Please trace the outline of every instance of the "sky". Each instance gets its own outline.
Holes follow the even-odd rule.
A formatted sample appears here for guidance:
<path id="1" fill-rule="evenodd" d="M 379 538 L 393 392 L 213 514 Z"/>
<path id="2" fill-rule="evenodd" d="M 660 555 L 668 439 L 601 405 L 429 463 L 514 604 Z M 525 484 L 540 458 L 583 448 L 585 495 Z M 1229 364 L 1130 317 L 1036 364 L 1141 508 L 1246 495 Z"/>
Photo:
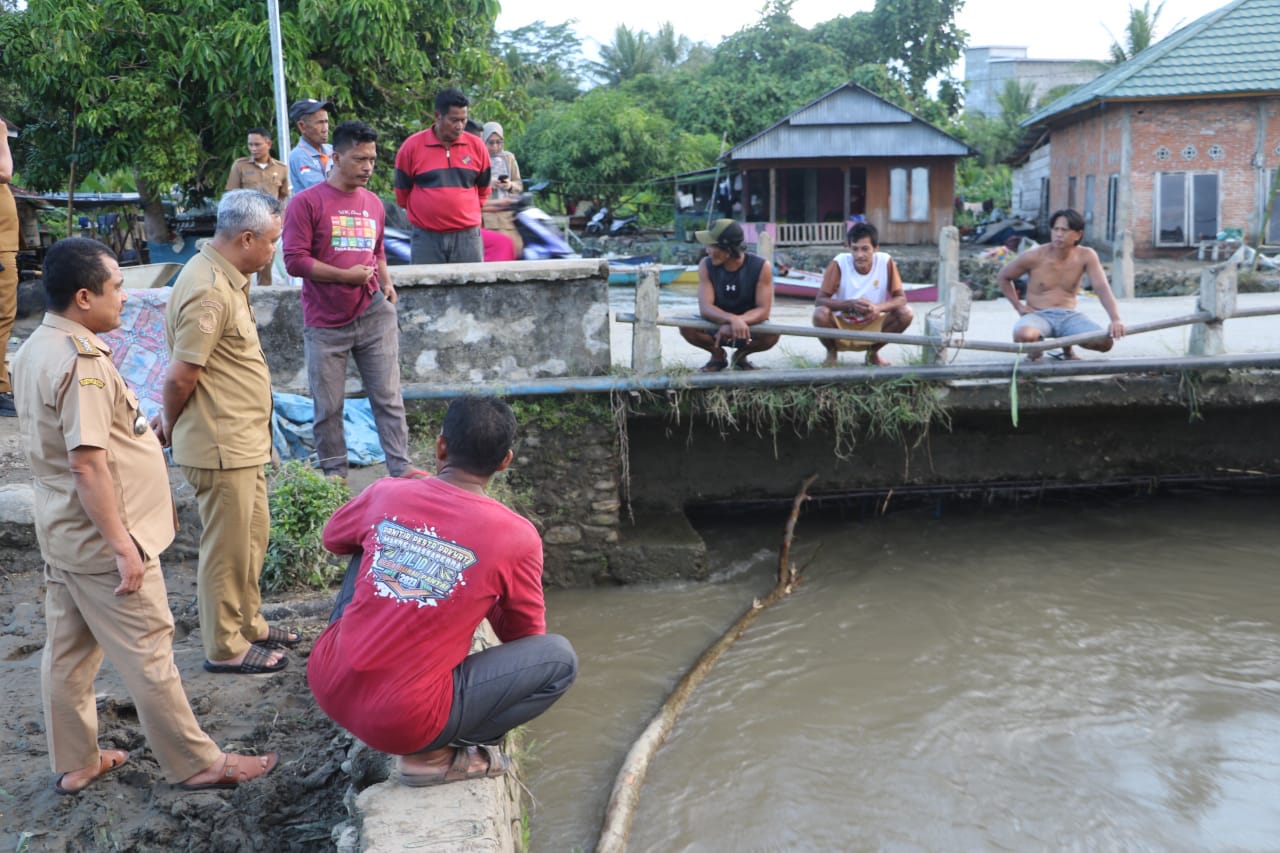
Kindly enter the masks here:
<path id="1" fill-rule="evenodd" d="M 1130 4 L 1141 6 L 1140 0 L 1079 0 L 1051 4 L 1036 0 L 1020 3 L 1009 0 L 967 0 L 958 16 L 958 24 L 970 34 L 968 46 L 1026 46 L 1030 58 L 1106 59 L 1112 39 L 1107 30 L 1123 42 Z M 632 29 L 653 32 L 665 21 L 672 21 L 677 34 L 714 45 L 724 37 L 757 20 L 764 0 L 644 0 L 640 6 L 610 0 L 506 0 L 497 22 L 498 30 L 510 30 L 540 19 L 552 25 L 575 18 L 575 30 L 584 42 L 584 53 L 595 59 L 596 44 L 609 43 L 618 24 L 625 24 Z M 842 5 L 825 0 L 796 0 L 792 8 L 792 17 L 805 28 L 838 15 L 872 10 L 875 0 L 847 0 Z M 1165 0 L 1156 31 L 1157 39 L 1225 4 L 1226 0 Z M 962 65 L 954 72 L 962 77 Z"/>

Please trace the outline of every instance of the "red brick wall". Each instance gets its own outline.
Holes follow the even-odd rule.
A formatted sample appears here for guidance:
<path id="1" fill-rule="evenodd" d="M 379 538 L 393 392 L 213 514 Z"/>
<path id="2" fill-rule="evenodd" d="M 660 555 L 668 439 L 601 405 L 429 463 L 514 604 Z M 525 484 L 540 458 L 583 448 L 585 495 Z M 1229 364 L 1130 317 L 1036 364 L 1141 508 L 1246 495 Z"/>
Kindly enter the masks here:
<path id="1" fill-rule="evenodd" d="M 1093 211 L 1082 210 L 1089 225 L 1088 239 L 1100 246 L 1104 241 L 1107 178 L 1122 171 L 1124 110 L 1130 110 L 1131 221 L 1117 223 L 1117 232 L 1128 226 L 1134 233 L 1135 255 L 1185 254 L 1187 249 L 1156 249 L 1154 237 L 1155 172 L 1213 172 L 1219 175 L 1219 228 L 1238 227 L 1255 234 L 1260 214 L 1259 201 L 1267 170 L 1280 166 L 1280 96 L 1263 97 L 1108 104 L 1068 124 L 1053 129 L 1051 155 L 1051 209 L 1067 206 L 1069 177 L 1077 177 L 1076 205 L 1082 209 L 1086 174 L 1097 176 Z M 1156 153 L 1162 146 L 1168 150 L 1167 160 L 1159 160 Z M 1222 148 L 1217 160 L 1209 155 L 1214 144 Z M 1186 160 L 1183 151 L 1194 147 L 1194 155 Z M 1259 139 L 1260 105 L 1262 114 L 1261 143 Z"/>

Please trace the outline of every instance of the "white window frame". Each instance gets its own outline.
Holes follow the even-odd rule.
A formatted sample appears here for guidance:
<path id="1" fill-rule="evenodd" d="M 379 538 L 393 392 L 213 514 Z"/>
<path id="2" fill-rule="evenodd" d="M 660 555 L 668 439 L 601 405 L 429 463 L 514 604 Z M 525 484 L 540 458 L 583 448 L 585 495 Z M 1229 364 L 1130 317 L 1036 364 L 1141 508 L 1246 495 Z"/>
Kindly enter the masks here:
<path id="1" fill-rule="evenodd" d="M 1221 212 L 1223 176 L 1220 171 L 1192 171 L 1173 170 L 1154 173 L 1154 202 L 1152 238 L 1155 247 L 1189 247 L 1196 246 L 1204 239 L 1213 239 L 1212 235 L 1203 238 L 1194 234 L 1194 214 L 1196 206 L 1195 189 L 1195 178 L 1203 176 L 1212 176 L 1215 180 L 1216 195 L 1214 209 L 1215 220 L 1214 235 L 1220 231 L 1222 226 Z M 1182 241 L 1170 241 L 1161 239 L 1162 226 L 1175 223 L 1166 223 L 1161 219 L 1162 197 L 1164 190 L 1164 177 L 1182 176 L 1184 199 L 1181 222 L 1183 237 Z"/>
<path id="2" fill-rule="evenodd" d="M 930 166 L 900 167 L 891 167 L 889 171 L 890 185 L 890 222 L 930 222 L 930 201 L 929 196 Z"/>

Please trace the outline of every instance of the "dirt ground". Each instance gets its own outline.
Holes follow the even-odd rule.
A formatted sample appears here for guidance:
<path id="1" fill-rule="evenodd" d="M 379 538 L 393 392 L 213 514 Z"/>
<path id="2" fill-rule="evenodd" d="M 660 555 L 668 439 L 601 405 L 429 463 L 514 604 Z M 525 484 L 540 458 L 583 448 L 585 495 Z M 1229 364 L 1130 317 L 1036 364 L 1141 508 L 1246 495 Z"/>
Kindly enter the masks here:
<path id="1" fill-rule="evenodd" d="M 241 752 L 278 751 L 281 763 L 272 774 L 236 790 L 187 793 L 164 782 L 143 737 L 133 704 L 110 663 L 105 663 L 97 681 L 101 746 L 130 750 L 131 760 L 75 797 L 55 794 L 47 750 L 39 690 L 39 666 L 44 637 L 42 573 L 13 566 L 17 562 L 0 550 L 0 732 L 5 769 L 0 786 L 0 851 L 313 851 L 334 849 L 330 831 L 348 817 L 342 801 L 352 782 L 343 766 L 354 743 L 316 707 L 305 682 L 305 662 L 311 644 L 326 624 L 332 595 L 263 602 L 268 620 L 299 629 L 305 638 L 284 673 L 266 676 L 234 676 L 205 674 L 195 601 L 195 563 L 164 562 L 170 604 L 176 620 L 175 655 L 190 702 L 200 723 L 223 749 Z M 0 485 L 30 481 L 12 418 L 0 418 Z M 376 766 L 370 773 L 361 786 L 378 780 Z"/>

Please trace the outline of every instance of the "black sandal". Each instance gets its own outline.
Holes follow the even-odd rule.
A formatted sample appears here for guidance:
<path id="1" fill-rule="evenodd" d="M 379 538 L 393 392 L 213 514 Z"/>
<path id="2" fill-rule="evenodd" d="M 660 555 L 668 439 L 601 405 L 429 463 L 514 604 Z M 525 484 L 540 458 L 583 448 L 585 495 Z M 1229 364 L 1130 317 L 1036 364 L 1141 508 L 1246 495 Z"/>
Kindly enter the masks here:
<path id="1" fill-rule="evenodd" d="M 298 646 L 303 638 L 299 633 L 274 626 L 269 626 L 268 635 L 264 638 L 259 639 L 254 643 L 269 649 L 279 649 L 283 648 L 292 649 Z"/>
<path id="2" fill-rule="evenodd" d="M 269 662 L 272 655 L 272 650 L 257 644 L 252 644 L 240 664 L 216 664 L 206 660 L 203 665 L 206 672 L 222 674 L 243 674 L 247 675 L 268 674 L 278 672 L 286 668 L 289 662 L 287 657 L 282 656 L 273 664 Z"/>

